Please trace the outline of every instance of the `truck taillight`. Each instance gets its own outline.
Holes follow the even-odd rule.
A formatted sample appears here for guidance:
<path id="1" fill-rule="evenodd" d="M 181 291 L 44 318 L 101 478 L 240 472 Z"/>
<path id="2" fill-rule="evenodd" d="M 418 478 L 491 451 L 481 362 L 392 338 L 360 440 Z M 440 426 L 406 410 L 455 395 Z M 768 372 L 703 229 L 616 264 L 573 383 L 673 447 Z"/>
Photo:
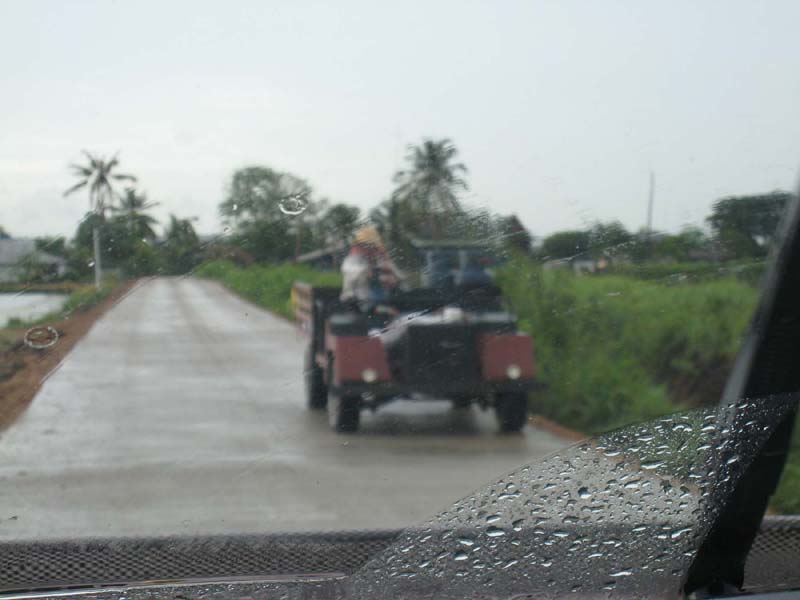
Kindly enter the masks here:
<path id="1" fill-rule="evenodd" d="M 512 363 L 506 368 L 506 373 L 509 379 L 516 380 L 520 378 L 521 374 L 521 370 L 519 365 Z"/>

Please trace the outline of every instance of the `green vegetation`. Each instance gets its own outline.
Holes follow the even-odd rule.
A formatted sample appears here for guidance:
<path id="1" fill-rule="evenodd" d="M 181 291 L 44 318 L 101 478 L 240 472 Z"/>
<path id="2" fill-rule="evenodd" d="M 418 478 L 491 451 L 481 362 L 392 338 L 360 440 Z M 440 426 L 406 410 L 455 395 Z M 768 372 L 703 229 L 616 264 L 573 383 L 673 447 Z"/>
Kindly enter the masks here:
<path id="1" fill-rule="evenodd" d="M 116 172 L 120 162 L 116 156 L 107 159 L 84 151 L 86 164 L 71 165 L 71 170 L 79 180 L 63 194 L 67 196 L 80 191 L 88 191 L 89 210 L 79 223 L 71 240 L 61 236 L 44 236 L 35 240 L 35 248 L 16 263 L 14 273 L 17 287 L 88 281 L 94 276 L 95 285 L 99 287 L 104 268 L 123 278 L 163 274 L 185 274 L 201 262 L 205 250 L 194 230 L 193 219 L 180 219 L 172 215 L 163 227 L 160 240 L 156 230 L 159 222 L 147 212 L 160 204 L 148 200 L 147 195 L 134 187 L 137 180 L 135 176 Z M 42 260 L 46 256 L 64 259 L 58 270 L 53 267 L 54 261 Z M 126 188 L 120 191 L 116 186 L 125 181 Z M 10 237 L 6 232 L 1 237 Z"/>
<path id="2" fill-rule="evenodd" d="M 772 499 L 771 507 L 779 513 L 796 515 L 800 514 L 800 412 L 797 413 L 791 447 L 779 487 Z"/>
<path id="3" fill-rule="evenodd" d="M 715 202 L 712 213 L 707 219 L 715 236 L 730 254 L 742 257 L 762 257 L 766 255 L 786 205 L 791 200 L 792 194 L 776 190 L 766 194 L 723 198 Z"/>
<path id="4" fill-rule="evenodd" d="M 291 319 L 293 315 L 290 303 L 290 293 L 294 281 L 304 281 L 313 285 L 328 286 L 341 286 L 341 276 L 334 272 L 319 272 L 305 266 L 288 264 L 273 266 L 253 266 L 241 268 L 228 261 L 218 260 L 203 264 L 194 272 L 197 276 L 218 280 L 238 294 L 256 304 Z"/>
<path id="5" fill-rule="evenodd" d="M 751 285 L 757 285 L 766 268 L 763 260 L 748 262 L 735 262 L 719 263 L 703 261 L 685 262 L 650 262 L 621 264 L 615 265 L 608 269 L 608 273 L 628 276 L 640 279 L 677 283 L 688 281 L 698 282 L 704 280 L 716 280 L 722 277 L 729 276 Z"/>
<path id="6" fill-rule="evenodd" d="M 723 381 L 737 351 L 757 298 L 755 289 L 730 277 L 696 284 L 670 285 L 620 276 L 582 277 L 563 270 L 544 270 L 527 259 L 516 259 L 507 264 L 498 275 L 498 280 L 523 329 L 534 336 L 541 378 L 550 387 L 534 396 L 535 410 L 565 425 L 592 433 L 674 411 L 676 407 L 695 405 L 717 401 L 719 389 L 710 384 Z"/>
<path id="7" fill-rule="evenodd" d="M 120 160 L 115 156 L 108 160 L 84 151 L 87 163 L 83 165 L 74 164 L 69 166 L 79 181 L 64 192 L 64 197 L 84 188 L 88 190 L 90 204 L 92 215 L 93 265 L 95 277 L 95 285 L 99 289 L 101 285 L 102 275 L 101 259 L 102 259 L 100 232 L 105 216 L 106 210 L 110 208 L 113 200 L 118 195 L 113 186 L 113 182 L 118 181 L 136 182 L 136 178 L 131 175 L 115 172 Z"/>
<path id="8" fill-rule="evenodd" d="M 91 287 L 85 287 L 72 293 L 67 299 L 64 306 L 59 314 L 65 317 L 75 312 L 85 311 L 91 308 L 107 298 L 113 290 L 117 287 L 118 283 L 113 280 L 106 280 L 100 289 L 95 289 Z M 51 316 L 48 320 L 55 320 L 57 317 Z"/>
<path id="9" fill-rule="evenodd" d="M 46 283 L 8 282 L 0 282 L 0 293 L 14 293 L 25 292 L 32 293 L 36 292 L 41 293 L 46 293 L 69 294 L 82 288 L 85 284 L 69 281 L 61 281 L 59 282 Z"/>
<path id="10" fill-rule="evenodd" d="M 633 422 L 641 421 L 693 406 L 717 402 L 759 295 L 755 288 L 737 277 L 737 273 L 724 273 L 720 279 L 698 278 L 675 284 L 676 278 L 644 280 L 621 276 L 580 277 L 566 271 L 546 271 L 527 259 L 516 259 L 503 268 L 497 280 L 519 318 L 521 328 L 534 336 L 540 377 L 549 387 L 532 395 L 532 409 L 566 426 L 593 434 Z M 800 514 L 800 422 L 799 418 L 787 466 L 771 505 L 777 512 Z M 763 265 L 749 265 L 747 269 L 761 273 Z"/>

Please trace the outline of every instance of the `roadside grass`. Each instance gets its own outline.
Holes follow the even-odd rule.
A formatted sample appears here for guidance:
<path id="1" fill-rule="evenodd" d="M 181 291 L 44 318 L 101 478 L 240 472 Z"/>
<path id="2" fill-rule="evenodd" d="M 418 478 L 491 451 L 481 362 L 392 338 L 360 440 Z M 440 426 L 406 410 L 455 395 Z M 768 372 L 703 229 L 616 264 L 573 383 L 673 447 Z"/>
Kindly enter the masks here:
<path id="1" fill-rule="evenodd" d="M 321 272 L 303 265 L 285 264 L 270 266 L 254 265 L 242 268 L 229 261 L 218 260 L 205 263 L 195 270 L 196 276 L 219 281 L 233 291 L 254 303 L 289 319 L 295 318 L 290 301 L 291 288 L 295 281 L 304 281 L 313 285 L 328 286 L 341 286 L 341 276 L 334 272 Z"/>
<path id="2" fill-rule="evenodd" d="M 532 261 L 523 258 L 510 260 L 496 275 L 510 308 L 518 315 L 520 328 L 533 335 L 540 378 L 548 388 L 531 395 L 531 409 L 567 427 L 594 434 L 718 400 L 757 301 L 758 292 L 747 280 L 727 272 L 716 278 L 644 278 L 618 275 L 578 276 L 563 270 L 544 271 Z M 196 270 L 198 276 L 217 280 L 252 302 L 291 319 L 290 290 L 296 279 L 316 285 L 340 286 L 340 274 L 317 271 L 302 265 L 251 266 L 243 269 L 227 261 L 209 261 Z M 776 511 L 800 513 L 800 441 L 796 433 L 793 451 L 772 506 Z"/>
<path id="3" fill-rule="evenodd" d="M 541 379 L 549 386 L 531 397 L 532 409 L 566 426 L 593 434 L 695 406 L 717 402 L 757 303 L 758 291 L 752 284 L 761 270 L 750 266 L 748 277 L 728 273 L 716 279 L 639 278 L 616 276 L 578 276 L 566 271 L 546 271 L 526 259 L 514 259 L 499 272 L 498 281 L 512 309 L 517 313 L 521 329 L 533 335 Z M 798 416 L 791 450 L 780 484 L 770 504 L 774 511 L 785 514 L 800 514 L 800 420 Z"/>
<path id="4" fill-rule="evenodd" d="M 611 266 L 609 273 L 641 279 L 668 282 L 683 282 L 687 281 L 698 282 L 718 279 L 722 277 L 731 277 L 748 284 L 757 284 L 765 270 L 765 260 L 746 262 L 719 263 L 698 261 L 694 262 L 655 262 L 633 263 Z"/>
<path id="5" fill-rule="evenodd" d="M 21 292 L 34 293 L 51 293 L 68 294 L 84 288 L 87 284 L 73 281 L 63 281 L 59 282 L 31 283 L 0 282 L 0 293 L 17 293 Z"/>
<path id="6" fill-rule="evenodd" d="M 798 412 L 794 430 L 791 448 L 780 484 L 772 498 L 771 507 L 778 513 L 800 515 L 800 412 Z"/>
<path id="7" fill-rule="evenodd" d="M 731 277 L 697 283 L 668 284 L 620 276 L 578 276 L 564 270 L 544 270 L 530 260 L 514 259 L 500 270 L 497 279 L 523 330 L 533 335 L 541 379 L 549 388 L 532 396 L 535 410 L 567 426 L 594 433 L 675 411 L 680 408 L 715 402 L 741 343 L 757 299 L 757 290 Z"/>

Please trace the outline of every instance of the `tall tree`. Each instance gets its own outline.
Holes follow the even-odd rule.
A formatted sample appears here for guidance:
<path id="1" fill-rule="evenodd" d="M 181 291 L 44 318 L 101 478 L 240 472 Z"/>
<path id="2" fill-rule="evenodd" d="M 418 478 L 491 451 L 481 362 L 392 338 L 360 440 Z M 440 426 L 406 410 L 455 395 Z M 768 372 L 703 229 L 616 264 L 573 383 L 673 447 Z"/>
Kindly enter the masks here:
<path id="1" fill-rule="evenodd" d="M 330 206 L 320 218 L 320 222 L 324 234 L 328 243 L 346 243 L 353 234 L 359 225 L 360 221 L 360 210 L 358 207 L 340 203 Z"/>
<path id="2" fill-rule="evenodd" d="M 316 213 L 318 207 L 312 199 L 312 190 L 306 181 L 293 175 L 262 166 L 252 166 L 237 170 L 233 175 L 229 185 L 226 199 L 220 204 L 219 211 L 225 222 L 232 226 L 239 237 L 258 231 L 263 232 L 269 230 L 282 237 L 289 236 L 294 237 L 294 246 L 292 254 L 296 257 L 304 246 L 303 235 L 306 220 Z M 263 244 L 258 240 L 251 240 L 251 245 L 262 245 L 264 252 L 249 247 L 248 252 L 260 260 L 279 260 L 289 257 L 281 255 L 271 255 L 268 248 L 283 249 L 286 245 L 281 241 L 272 239 Z"/>
<path id="3" fill-rule="evenodd" d="M 740 257 L 757 257 L 766 254 L 786 205 L 793 196 L 788 192 L 775 191 L 767 194 L 724 198 L 715 202 L 712 213 L 707 219 L 716 238 L 734 255 Z"/>
<path id="4" fill-rule="evenodd" d="M 555 259 L 568 258 L 584 253 L 590 248 L 590 236 L 587 231 L 575 230 L 568 230 L 555 233 L 547 237 L 543 240 L 541 252 L 544 256 Z"/>
<path id="5" fill-rule="evenodd" d="M 702 229 L 695 227 L 685 227 L 682 231 L 676 234 L 666 234 L 656 237 L 653 241 L 652 254 L 657 257 L 666 257 L 678 261 L 696 260 L 698 256 L 708 257 L 713 254 L 713 249 L 706 234 Z"/>
<path id="6" fill-rule="evenodd" d="M 0 227 L 0 239 L 10 239 L 11 237 L 9 233 L 1 226 Z"/>
<path id="7" fill-rule="evenodd" d="M 396 185 L 393 197 L 412 209 L 427 226 L 427 234 L 431 237 L 439 237 L 442 222 L 450 215 L 461 212 L 461 206 L 458 198 L 459 194 L 469 188 L 464 176 L 467 172 L 466 166 L 460 162 L 455 162 L 458 152 L 451 140 L 446 138 L 440 140 L 424 139 L 421 145 L 409 147 L 405 158 L 408 165 L 406 169 L 398 171 L 393 178 Z"/>
<path id="8" fill-rule="evenodd" d="M 105 211 L 111 206 L 114 198 L 119 196 L 114 187 L 114 182 L 121 181 L 137 181 L 134 176 L 115 172 L 116 167 L 120 164 L 116 155 L 109 159 L 96 156 L 86 151 L 82 151 L 88 162 L 84 165 L 75 164 L 69 165 L 74 175 L 79 178 L 78 182 L 63 193 L 65 197 L 81 189 L 87 188 L 92 216 L 92 229 L 95 283 L 96 287 L 100 287 L 102 279 L 102 273 L 100 239 L 100 230 L 105 220 Z"/>
<path id="9" fill-rule="evenodd" d="M 533 239 L 531 234 L 525 227 L 516 215 L 509 215 L 511 216 L 497 218 L 497 227 L 507 249 L 527 255 L 531 253 Z"/>
<path id="10" fill-rule="evenodd" d="M 128 187 L 120 198 L 117 206 L 110 207 L 112 211 L 117 213 L 119 218 L 124 222 L 131 235 L 141 240 L 153 240 L 156 236 L 153 226 L 157 224 L 157 220 L 144 212 L 159 205 L 157 203 L 149 202 L 145 193 L 139 192 L 134 187 Z"/>
<path id="11" fill-rule="evenodd" d="M 229 184 L 226 199 L 220 204 L 219 211 L 224 220 L 234 225 L 240 222 L 251 220 L 286 221 L 288 217 L 303 213 L 310 202 L 312 188 L 302 179 L 290 174 L 277 171 L 268 167 L 252 166 L 237 170 L 233 175 Z"/>
<path id="12" fill-rule="evenodd" d="M 193 219 L 179 219 L 174 215 L 170 215 L 170 219 L 165 231 L 165 255 L 168 271 L 172 274 L 184 274 L 192 270 L 196 265 L 199 258 L 200 243 L 192 223 Z"/>
<path id="13" fill-rule="evenodd" d="M 66 258 L 69 253 L 67 246 L 67 239 L 63 236 L 43 236 L 35 239 L 35 244 L 37 251 L 45 252 L 49 254 Z"/>
<path id="14" fill-rule="evenodd" d="M 417 257 L 412 242 L 412 238 L 419 235 L 419 219 L 417 219 L 410 206 L 409 206 L 395 196 L 382 202 L 369 212 L 369 221 L 377 227 L 392 254 L 392 258 L 401 268 L 410 269 L 418 267 Z"/>
<path id="15" fill-rule="evenodd" d="M 633 241 L 634 237 L 624 226 L 620 221 L 613 221 L 605 223 L 596 222 L 588 229 L 589 241 L 589 246 L 594 250 L 615 250 L 622 249 Z"/>

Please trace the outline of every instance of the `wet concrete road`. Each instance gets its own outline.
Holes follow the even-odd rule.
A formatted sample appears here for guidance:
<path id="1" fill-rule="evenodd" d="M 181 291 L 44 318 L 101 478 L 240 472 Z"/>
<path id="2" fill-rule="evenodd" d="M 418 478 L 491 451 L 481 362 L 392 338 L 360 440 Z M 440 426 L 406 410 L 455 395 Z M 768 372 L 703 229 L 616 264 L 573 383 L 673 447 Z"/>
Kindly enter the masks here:
<path id="1" fill-rule="evenodd" d="M 448 402 L 399 402 L 363 416 L 361 432 L 352 436 L 335 435 L 328 427 L 325 415 L 305 410 L 302 388 L 302 360 L 305 338 L 292 325 L 239 299 L 215 283 L 192 279 L 155 279 L 139 286 L 103 317 L 46 382 L 25 414 L 0 436 L 0 540 L 103 536 L 390 528 L 414 524 L 449 506 L 452 502 L 516 466 L 567 445 L 563 440 L 528 426 L 523 435 L 499 436 L 492 413 L 452 410 Z"/>

